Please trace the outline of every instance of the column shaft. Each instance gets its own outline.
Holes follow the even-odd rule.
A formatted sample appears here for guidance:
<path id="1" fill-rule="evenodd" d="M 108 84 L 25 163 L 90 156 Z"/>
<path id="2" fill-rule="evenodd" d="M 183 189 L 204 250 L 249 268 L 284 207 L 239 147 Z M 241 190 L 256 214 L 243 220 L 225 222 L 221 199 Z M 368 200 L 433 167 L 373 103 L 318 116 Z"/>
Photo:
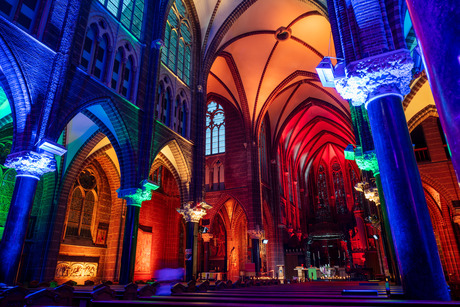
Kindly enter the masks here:
<path id="1" fill-rule="evenodd" d="M 260 274 L 260 252 L 259 243 L 259 239 L 252 239 L 252 251 L 253 263 L 255 263 L 255 270 L 256 276 L 259 276 Z"/>
<path id="2" fill-rule="evenodd" d="M 209 242 L 204 242 L 204 262 L 203 271 L 205 272 L 209 272 Z"/>
<path id="3" fill-rule="evenodd" d="M 197 228 L 198 223 L 194 222 L 187 222 L 186 225 L 186 261 L 185 259 L 186 267 L 186 282 L 196 278 L 196 274 L 197 246 Z"/>
<path id="4" fill-rule="evenodd" d="M 28 226 L 29 218 L 33 204 L 38 178 L 23 176 L 17 176 L 13 194 L 4 231 L 2 240 L 0 244 L 0 281 L 10 285 L 15 283 L 22 251 L 26 236 Z"/>
<path id="5" fill-rule="evenodd" d="M 460 74 L 460 64 L 458 51 L 460 50 L 460 41 L 458 38 L 458 21 L 460 17 L 460 12 L 457 0 L 445 0 L 441 1 L 433 0 L 406 0 L 413 26 L 422 50 L 425 66 L 438 113 L 452 154 L 452 162 L 454 166 L 459 184 L 460 184 L 460 134 L 460 126 L 459 122 L 460 114 L 460 86 L 458 78 Z"/>
<path id="6" fill-rule="evenodd" d="M 386 255 L 391 280 L 399 284 L 401 283 L 400 279 L 399 272 L 396 261 L 396 257 L 392 235 L 390 225 L 389 226 L 387 207 L 381 182 L 380 173 L 373 174 L 374 175 L 379 194 L 380 204 L 381 222 L 382 239 L 383 243 L 384 251 Z"/>
<path id="7" fill-rule="evenodd" d="M 138 230 L 139 224 L 139 220 L 140 206 L 128 205 L 126 215 L 124 235 L 122 255 L 121 265 L 120 272 L 120 284 L 127 284 L 133 281 L 134 275 L 135 261 L 137 245 Z"/>
<path id="8" fill-rule="evenodd" d="M 449 295 L 437 249 L 436 243 L 416 161 L 413 150 L 400 97 L 392 94 L 371 100 L 367 108 L 374 140 L 388 213 L 388 218 L 391 227 L 403 288 L 407 298 L 414 299 L 439 300 L 449 300 Z"/>

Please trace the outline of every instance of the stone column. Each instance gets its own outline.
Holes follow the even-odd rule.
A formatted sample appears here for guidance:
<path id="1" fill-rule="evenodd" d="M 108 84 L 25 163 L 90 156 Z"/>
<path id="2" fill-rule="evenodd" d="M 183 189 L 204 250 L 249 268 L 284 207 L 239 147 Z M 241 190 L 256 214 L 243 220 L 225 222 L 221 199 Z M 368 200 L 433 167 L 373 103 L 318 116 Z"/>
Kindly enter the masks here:
<path id="1" fill-rule="evenodd" d="M 336 88 L 344 99 L 351 99 L 354 106 L 365 104 L 368 112 L 385 197 L 387 205 L 388 216 L 392 232 L 403 288 L 407 298 L 414 299 L 437 300 L 446 300 L 450 299 L 441 264 L 420 177 L 413 150 L 402 105 L 402 96 L 410 91 L 409 85 L 413 63 L 408 50 L 397 50 L 350 63 L 347 67 L 346 77 L 336 82 Z"/>
<path id="2" fill-rule="evenodd" d="M 203 232 L 202 237 L 204 244 L 204 260 L 203 271 L 205 272 L 209 272 L 209 245 L 210 241 L 213 237 L 214 236 L 210 233 L 204 233 Z"/>
<path id="3" fill-rule="evenodd" d="M 254 230 L 249 230 L 248 233 L 252 241 L 252 262 L 255 263 L 255 269 L 256 277 L 260 275 L 261 262 L 260 264 L 260 248 L 259 243 L 260 245 L 260 240 L 263 236 L 263 231 L 258 229 Z"/>
<path id="4" fill-rule="evenodd" d="M 206 215 L 206 211 L 213 207 L 203 202 L 196 204 L 192 201 L 183 204 L 182 207 L 177 209 L 177 210 L 183 217 L 186 223 L 186 249 L 185 253 L 186 273 L 186 282 L 196 278 L 197 260 L 197 236 L 198 224 L 202 217 Z M 208 245 L 209 247 L 209 240 Z"/>
<path id="5" fill-rule="evenodd" d="M 23 151 L 8 155 L 5 165 L 6 167 L 13 168 L 17 171 L 16 181 L 9 211 L 2 239 L 0 245 L 0 281 L 10 285 L 15 283 L 18 271 L 21 256 L 26 236 L 29 219 L 33 204 L 37 184 L 43 174 L 56 171 L 56 162 L 53 155 L 54 152 L 45 152 L 39 153 L 32 151 Z M 65 151 L 63 149 L 61 156 Z"/>
<path id="6" fill-rule="evenodd" d="M 460 11 L 458 8 L 458 1 L 454 0 L 445 0 L 441 1 L 433 0 L 406 0 L 413 26 L 420 45 L 428 78 L 442 126 L 444 130 L 452 155 L 452 161 L 457 177 L 457 181 L 460 186 L 460 125 L 458 121 L 460 117 L 460 105 L 459 101 L 460 93 L 460 85 L 458 80 L 460 73 L 460 60 L 459 56 L 460 42 L 458 38 L 458 24 L 460 17 Z"/>
<path id="7" fill-rule="evenodd" d="M 152 196 L 152 190 L 156 190 L 159 186 L 148 180 L 145 180 L 140 183 L 141 188 L 120 189 L 117 191 L 119 198 L 122 198 L 126 200 L 127 208 L 124 233 L 122 254 L 119 283 L 122 284 L 127 284 L 133 281 L 135 265 L 139 220 L 140 209 L 143 201 L 150 200 Z"/>

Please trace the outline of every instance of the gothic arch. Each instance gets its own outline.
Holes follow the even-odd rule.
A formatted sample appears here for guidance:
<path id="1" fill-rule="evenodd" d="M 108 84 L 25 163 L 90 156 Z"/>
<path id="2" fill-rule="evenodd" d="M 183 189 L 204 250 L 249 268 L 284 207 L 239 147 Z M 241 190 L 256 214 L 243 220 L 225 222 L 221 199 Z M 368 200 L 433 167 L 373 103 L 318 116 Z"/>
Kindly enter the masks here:
<path id="1" fill-rule="evenodd" d="M 150 164 L 153 164 L 155 159 L 156 159 L 164 148 L 168 147 L 172 154 L 174 159 L 173 161 L 170 161 L 169 158 L 164 161 L 169 161 L 169 167 L 176 170 L 179 180 L 176 179 L 178 184 L 181 195 L 181 201 L 184 202 L 188 200 L 190 196 L 189 193 L 189 185 L 191 181 L 191 167 L 186 160 L 178 143 L 175 139 L 164 141 L 152 155 L 153 159 Z"/>
<path id="2" fill-rule="evenodd" d="M 121 176 L 121 188 L 126 188 L 137 187 L 140 181 L 136 172 L 137 168 L 132 165 L 134 162 L 133 157 L 137 156 L 136 152 L 124 120 L 119 111 L 109 97 L 102 96 L 91 100 L 85 101 L 74 109 L 62 116 L 62 120 L 58 122 L 48 130 L 51 131 L 50 138 L 56 140 L 58 139 L 60 134 L 68 123 L 79 113 L 81 113 L 86 116 L 98 126 L 99 130 L 107 136 L 115 151 L 119 161 Z M 101 107 L 104 113 L 98 116 L 88 109 L 92 107 L 97 107 Z M 103 118 L 105 115 L 109 122 L 108 124 L 112 126 L 113 130 L 104 122 Z"/>
<path id="3" fill-rule="evenodd" d="M 9 101 L 12 113 L 14 132 L 13 145 L 12 152 L 20 151 L 24 149 L 28 146 L 26 136 L 24 136 L 32 105 L 32 100 L 24 73 L 13 52 L 8 45 L 0 33 L 0 83 Z"/>

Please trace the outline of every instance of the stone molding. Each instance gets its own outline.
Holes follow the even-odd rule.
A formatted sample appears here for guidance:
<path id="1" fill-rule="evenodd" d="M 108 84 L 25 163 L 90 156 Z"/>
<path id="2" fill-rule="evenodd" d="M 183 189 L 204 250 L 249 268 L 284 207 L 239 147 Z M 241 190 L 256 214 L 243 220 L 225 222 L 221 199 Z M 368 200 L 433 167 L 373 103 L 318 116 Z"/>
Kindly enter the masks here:
<path id="1" fill-rule="evenodd" d="M 335 88 L 343 98 L 351 101 L 354 106 L 358 106 L 369 103 L 372 99 L 390 94 L 402 96 L 410 93 L 410 84 L 412 77 L 412 69 L 414 64 L 408 49 L 400 49 L 394 51 L 362 59 L 348 64 L 346 68 L 346 76 L 335 81 Z"/>
<path id="2" fill-rule="evenodd" d="M 184 203 L 181 208 L 177 208 L 176 210 L 181 214 L 186 222 L 200 223 L 199 222 L 203 216 L 204 217 L 207 213 L 207 209 L 208 210 L 213 207 L 204 202 L 201 202 L 195 205 L 194 206 L 195 202 L 191 201 Z"/>
<path id="3" fill-rule="evenodd" d="M 56 161 L 53 155 L 45 152 L 43 153 L 39 153 L 32 151 L 21 151 L 8 155 L 4 166 L 10 168 L 14 168 L 17 172 L 17 176 L 30 177 L 40 180 L 41 176 L 46 173 L 53 172 L 56 170 Z"/>

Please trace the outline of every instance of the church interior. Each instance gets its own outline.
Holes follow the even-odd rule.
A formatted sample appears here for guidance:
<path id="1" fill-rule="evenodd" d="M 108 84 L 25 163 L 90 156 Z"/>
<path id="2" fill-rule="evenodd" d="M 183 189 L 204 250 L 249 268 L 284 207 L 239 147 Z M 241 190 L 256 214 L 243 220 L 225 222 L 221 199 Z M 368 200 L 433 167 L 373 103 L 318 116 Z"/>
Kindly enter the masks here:
<path id="1" fill-rule="evenodd" d="M 412 0 L 155 0 L 0 0 L 0 295 L 13 286 L 31 287 L 37 284 L 109 285 L 147 284 L 164 279 L 165 270 L 178 270 L 177 282 L 234 283 L 275 281 L 283 285 L 371 282 L 399 286 L 404 299 L 441 301 L 460 300 L 460 74 L 459 9 L 456 1 Z"/>

